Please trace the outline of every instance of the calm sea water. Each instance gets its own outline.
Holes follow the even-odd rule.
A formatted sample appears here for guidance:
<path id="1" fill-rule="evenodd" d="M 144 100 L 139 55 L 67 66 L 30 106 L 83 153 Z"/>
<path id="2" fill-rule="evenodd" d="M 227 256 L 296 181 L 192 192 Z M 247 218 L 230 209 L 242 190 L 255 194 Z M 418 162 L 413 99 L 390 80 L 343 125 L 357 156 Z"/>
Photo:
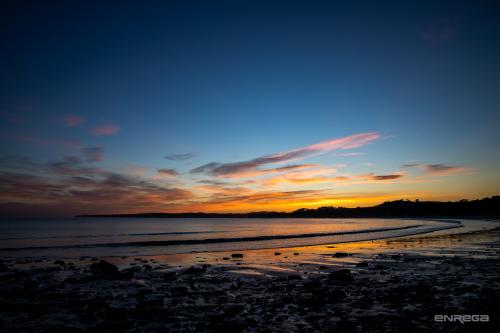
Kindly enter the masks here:
<path id="1" fill-rule="evenodd" d="M 58 257 L 146 255 L 270 248 L 312 245 L 374 239 L 415 234 L 456 227 L 458 223 L 433 221 L 397 219 L 255 219 L 248 218 L 236 219 L 229 218 L 191 219 L 116 218 L 72 218 L 68 219 L 41 219 L 1 220 L 0 225 L 0 257 Z"/>

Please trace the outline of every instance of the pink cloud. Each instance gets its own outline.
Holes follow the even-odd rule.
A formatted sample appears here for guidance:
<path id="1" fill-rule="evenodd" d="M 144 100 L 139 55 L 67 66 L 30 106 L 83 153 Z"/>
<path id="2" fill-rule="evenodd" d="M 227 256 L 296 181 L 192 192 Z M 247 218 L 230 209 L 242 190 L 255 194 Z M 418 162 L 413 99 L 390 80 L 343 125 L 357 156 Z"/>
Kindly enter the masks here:
<path id="1" fill-rule="evenodd" d="M 161 176 L 166 176 L 170 177 L 177 176 L 178 174 L 178 172 L 176 170 L 172 169 L 158 169 L 158 174 L 163 175 Z"/>
<path id="2" fill-rule="evenodd" d="M 63 120 L 66 125 L 72 127 L 78 126 L 82 124 L 85 120 L 85 118 L 80 116 L 74 115 L 66 115 Z"/>
<path id="3" fill-rule="evenodd" d="M 337 156 L 360 156 L 365 154 L 361 152 L 346 152 L 344 153 L 339 153 L 335 155 Z"/>
<path id="4" fill-rule="evenodd" d="M 412 168 L 417 167 L 424 171 L 424 175 L 429 176 L 447 176 L 463 174 L 474 172 L 475 171 L 471 168 L 461 166 L 457 166 L 445 164 L 425 164 L 413 163 L 409 164 L 406 164 L 402 167 L 408 168 Z"/>
<path id="5" fill-rule="evenodd" d="M 294 160 L 298 160 L 338 150 L 345 150 L 352 149 L 364 146 L 380 138 L 380 133 L 370 132 L 368 133 L 361 133 L 345 137 L 330 140 L 311 145 L 296 149 L 239 162 L 227 163 L 212 162 L 195 168 L 190 171 L 192 173 L 204 173 L 212 176 L 225 177 L 229 178 L 234 177 L 248 177 L 267 171 L 260 168 L 265 165 L 269 164 L 289 162 Z"/>
<path id="6" fill-rule="evenodd" d="M 471 169 L 459 166 L 454 166 L 443 164 L 429 164 L 423 166 L 426 174 L 428 175 L 435 176 L 443 176 L 454 175 L 469 172 L 471 171 Z"/>
<path id="7" fill-rule="evenodd" d="M 119 126 L 115 125 L 109 125 L 102 125 L 91 129 L 91 133 L 97 136 L 111 135 L 115 134 L 120 131 L 121 128 Z"/>

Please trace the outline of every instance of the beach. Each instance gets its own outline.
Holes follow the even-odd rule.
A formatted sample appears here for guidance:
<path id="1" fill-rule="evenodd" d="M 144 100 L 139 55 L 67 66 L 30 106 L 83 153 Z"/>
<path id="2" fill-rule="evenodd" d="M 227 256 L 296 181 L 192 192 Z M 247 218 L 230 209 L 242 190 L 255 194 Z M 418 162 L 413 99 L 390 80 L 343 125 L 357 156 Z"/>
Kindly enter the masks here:
<path id="1" fill-rule="evenodd" d="M 43 257 L 17 258 L 4 256 L 0 265 L 0 331 L 11 332 L 103 331 L 110 332 L 425 332 L 497 332 L 500 325 L 500 230 L 496 221 L 487 221 L 489 227 L 474 228 L 475 222 L 462 221 L 467 227 L 437 230 L 433 232 L 378 239 L 305 246 L 169 254 L 55 258 Z"/>

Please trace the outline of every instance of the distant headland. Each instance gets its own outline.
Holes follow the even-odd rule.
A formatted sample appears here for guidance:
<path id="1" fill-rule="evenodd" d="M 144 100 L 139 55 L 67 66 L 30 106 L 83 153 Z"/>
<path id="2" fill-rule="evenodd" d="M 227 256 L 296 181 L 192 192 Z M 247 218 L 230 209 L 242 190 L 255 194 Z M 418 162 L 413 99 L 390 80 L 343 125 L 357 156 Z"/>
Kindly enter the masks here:
<path id="1" fill-rule="evenodd" d="M 451 202 L 408 200 L 400 200 L 385 202 L 377 206 L 351 208 L 327 206 L 311 209 L 303 208 L 290 212 L 281 212 L 263 211 L 244 213 L 212 213 L 196 212 L 174 213 L 158 213 L 152 212 L 148 213 L 128 214 L 105 214 L 79 215 L 76 217 L 132 217 L 155 218 L 336 218 L 363 217 L 367 218 L 372 217 L 457 217 L 480 218 L 488 217 L 493 218 L 500 218 L 500 196 L 494 196 L 475 200 L 463 200 Z"/>

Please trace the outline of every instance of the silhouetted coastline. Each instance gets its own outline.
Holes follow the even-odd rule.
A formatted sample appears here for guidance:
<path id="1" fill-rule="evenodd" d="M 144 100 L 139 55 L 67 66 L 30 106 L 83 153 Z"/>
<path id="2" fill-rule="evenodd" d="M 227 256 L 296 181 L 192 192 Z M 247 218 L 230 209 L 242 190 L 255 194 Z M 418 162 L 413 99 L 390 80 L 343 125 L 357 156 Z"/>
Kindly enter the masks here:
<path id="1" fill-rule="evenodd" d="M 191 213 L 150 213 L 128 214 L 103 214 L 79 215 L 76 217 L 131 217 L 154 218 L 351 218 L 358 217 L 362 218 L 377 217 L 465 217 L 473 218 L 500 217 L 500 196 L 494 196 L 475 200 L 464 200 L 449 202 L 411 200 L 400 200 L 385 202 L 377 206 L 351 208 L 327 206 L 314 209 L 302 208 L 292 212 L 280 212 L 264 211 L 244 213 L 205 213 L 201 212 Z"/>

